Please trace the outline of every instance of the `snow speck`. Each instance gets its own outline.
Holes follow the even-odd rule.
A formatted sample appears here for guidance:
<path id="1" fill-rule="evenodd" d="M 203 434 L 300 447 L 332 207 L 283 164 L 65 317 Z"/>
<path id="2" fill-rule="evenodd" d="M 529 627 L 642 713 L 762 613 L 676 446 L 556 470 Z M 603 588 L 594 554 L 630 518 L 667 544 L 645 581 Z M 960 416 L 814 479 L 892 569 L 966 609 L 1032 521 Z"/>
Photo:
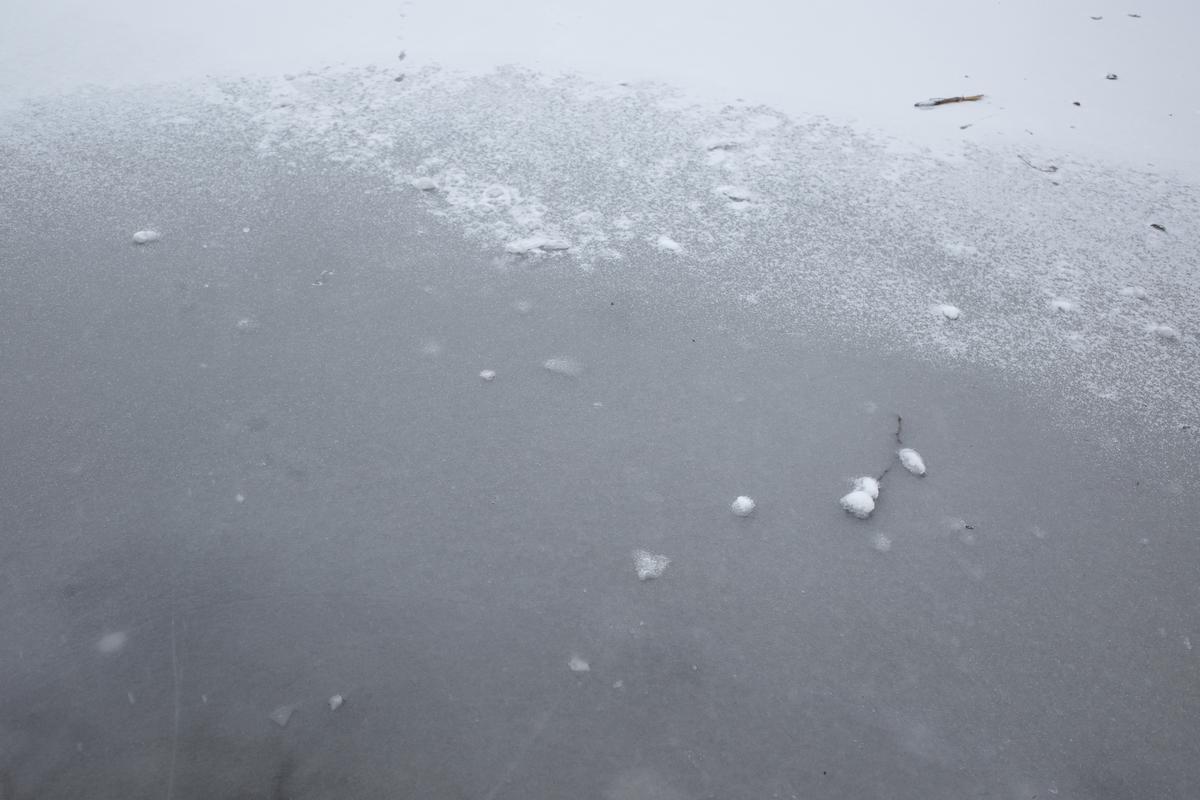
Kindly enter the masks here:
<path id="1" fill-rule="evenodd" d="M 677 253 L 682 252 L 682 246 L 676 241 L 670 237 L 665 235 L 660 235 L 657 240 L 656 245 L 661 250 Z"/>
<path id="2" fill-rule="evenodd" d="M 875 508 L 875 504 L 874 500 L 868 492 L 861 490 L 855 490 L 840 498 L 840 506 L 847 512 L 860 519 L 864 519 L 868 518 Z"/>
<path id="3" fill-rule="evenodd" d="M 248 334 L 255 333 L 261 330 L 261 323 L 250 317 L 243 317 L 236 321 L 234 328 L 240 333 Z"/>
<path id="4" fill-rule="evenodd" d="M 428 339 L 422 342 L 421 349 L 421 354 L 428 357 L 435 357 L 441 354 L 444 348 L 441 342 L 433 339 Z"/>
<path id="5" fill-rule="evenodd" d="M 127 691 L 127 699 L 130 705 L 136 704 L 136 697 L 132 691 Z"/>
<path id="6" fill-rule="evenodd" d="M 338 694 L 333 694 L 328 701 L 328 705 L 331 711 L 336 711 L 344 704 L 344 699 L 342 695 Z"/>
<path id="7" fill-rule="evenodd" d="M 543 363 L 543 367 L 550 372 L 569 377 L 579 377 L 583 372 L 583 368 L 582 364 L 573 358 L 565 357 L 549 358 Z"/>
<path id="8" fill-rule="evenodd" d="M 866 492 L 873 500 L 878 499 L 880 491 L 880 485 L 877 479 L 869 476 L 864 476 L 854 479 L 854 490 Z"/>
<path id="9" fill-rule="evenodd" d="M 246 499 L 245 495 L 241 493 L 237 493 L 234 498 L 236 503 L 244 503 Z"/>
<path id="10" fill-rule="evenodd" d="M 533 307 L 531 302 L 527 300 L 519 300 L 514 303 L 514 309 L 520 314 L 527 315 L 531 312 Z"/>
<path id="11" fill-rule="evenodd" d="M 296 705 L 285 705 L 277 708 L 269 714 L 270 720 L 280 727 L 286 727 L 297 707 Z"/>
<path id="12" fill-rule="evenodd" d="M 947 319 L 952 320 L 957 320 L 961 315 L 961 311 L 958 307 L 951 304 L 939 304 L 934 307 L 936 312 L 940 314 Z"/>
<path id="13" fill-rule="evenodd" d="M 415 188 L 422 191 L 431 191 L 437 188 L 436 182 L 431 178 L 427 176 L 420 176 L 415 178 L 411 181 L 411 185 Z"/>
<path id="14" fill-rule="evenodd" d="M 155 230 L 149 229 L 136 231 L 132 237 L 133 242 L 140 245 L 160 241 L 162 237 L 161 233 Z"/>
<path id="15" fill-rule="evenodd" d="M 878 533 L 871 537 L 871 546 L 876 550 L 880 552 L 887 552 L 891 550 L 892 546 L 892 540 L 887 536 L 881 533 Z"/>
<path id="16" fill-rule="evenodd" d="M 1050 303 L 1052 309 L 1059 312 L 1074 312 L 1078 310 L 1078 304 L 1071 300 L 1060 297 L 1055 297 Z"/>
<path id="17" fill-rule="evenodd" d="M 494 380 L 496 376 L 496 372 L 494 370 L 486 369 L 479 372 L 479 377 L 483 380 L 489 382 Z"/>
<path id="18" fill-rule="evenodd" d="M 1143 286 L 1125 286 L 1118 291 L 1121 296 L 1135 299 L 1146 300 L 1148 297 L 1148 292 Z"/>
<path id="19" fill-rule="evenodd" d="M 106 655 L 114 655 L 121 651 L 128 642 L 128 634 L 124 632 L 111 632 L 101 637 L 97 642 L 96 647 L 99 652 Z"/>
<path id="20" fill-rule="evenodd" d="M 1152 333 L 1163 339 L 1174 341 L 1180 339 L 1180 332 L 1175 328 L 1169 325 L 1158 323 L 1152 323 L 1146 326 L 1147 332 Z"/>
<path id="21" fill-rule="evenodd" d="M 943 248 L 948 255 L 960 258 L 977 256 L 979 253 L 978 249 L 974 246 L 958 242 L 949 242 L 943 244 Z"/>
<path id="22" fill-rule="evenodd" d="M 573 654 L 568 661 L 568 666 L 571 671 L 577 673 L 585 673 L 590 671 L 590 665 L 586 660 L 579 656 Z"/>
<path id="23" fill-rule="evenodd" d="M 523 255 L 566 250 L 570 248 L 570 244 L 565 240 L 543 236 L 531 236 L 510 241 L 504 246 L 507 253 L 518 255 Z"/>
<path id="24" fill-rule="evenodd" d="M 664 555 L 657 555 L 645 550 L 638 550 L 634 552 L 635 569 L 639 580 L 645 581 L 661 577 L 670 563 L 670 559 Z"/>
<path id="25" fill-rule="evenodd" d="M 755 501 L 749 496 L 739 496 L 731 503 L 731 510 L 734 515 L 741 517 L 746 517 L 752 514 L 755 509 L 756 505 Z"/>
<path id="26" fill-rule="evenodd" d="M 902 465 L 910 472 L 915 475 L 922 476 L 926 475 L 926 467 L 922 457 L 917 451 L 911 448 L 902 448 L 897 454 Z"/>

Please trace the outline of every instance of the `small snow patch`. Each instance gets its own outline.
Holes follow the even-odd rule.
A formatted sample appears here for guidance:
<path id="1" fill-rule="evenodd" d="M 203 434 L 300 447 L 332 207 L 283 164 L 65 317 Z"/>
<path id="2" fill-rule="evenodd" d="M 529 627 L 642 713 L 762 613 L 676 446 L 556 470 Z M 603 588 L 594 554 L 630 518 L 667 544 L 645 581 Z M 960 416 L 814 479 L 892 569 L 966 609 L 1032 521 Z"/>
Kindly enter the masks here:
<path id="1" fill-rule="evenodd" d="M 96 647 L 99 652 L 106 655 L 113 655 L 119 652 L 124 648 L 128 641 L 128 634 L 124 632 L 112 632 L 101 637 L 98 641 Z"/>
<path id="2" fill-rule="evenodd" d="M 162 237 L 161 233 L 155 230 L 148 229 L 135 232 L 132 237 L 133 242 L 140 245 L 160 241 Z"/>
<path id="3" fill-rule="evenodd" d="M 664 555 L 657 555 L 645 550 L 636 550 L 634 554 L 635 569 L 639 580 L 644 581 L 661 577 L 670 563 L 670 559 Z"/>
<path id="4" fill-rule="evenodd" d="M 1175 341 L 1179 340 L 1180 336 L 1180 332 L 1175 328 L 1169 325 L 1158 323 L 1152 323 L 1146 326 L 1147 332 L 1152 333 L 1161 338 L 1166 340 Z"/>
<path id="5" fill-rule="evenodd" d="M 892 540 L 887 536 L 881 533 L 872 536 L 871 541 L 871 546 L 876 550 L 880 552 L 888 552 L 892 547 Z"/>
<path id="6" fill-rule="evenodd" d="M 1059 297 L 1051 300 L 1051 308 L 1060 312 L 1074 312 L 1078 310 L 1078 304 L 1071 300 Z"/>
<path id="7" fill-rule="evenodd" d="M 261 323 L 250 317 L 243 317 L 236 322 L 234 328 L 240 333 L 250 334 L 258 332 L 261 328 Z"/>
<path id="8" fill-rule="evenodd" d="M 865 492 L 870 495 L 873 500 L 878 499 L 880 491 L 880 485 L 877 479 L 869 476 L 865 476 L 854 479 L 854 490 Z"/>
<path id="9" fill-rule="evenodd" d="M 496 376 L 496 372 L 494 370 L 486 369 L 479 372 L 479 377 L 483 380 L 489 382 L 494 380 Z"/>
<path id="10" fill-rule="evenodd" d="M 542 236 L 533 236 L 514 240 L 505 245 L 506 252 L 517 255 L 524 255 L 566 250 L 570 248 L 570 244 L 564 240 Z"/>
<path id="11" fill-rule="evenodd" d="M 875 509 L 875 504 L 874 500 L 868 492 L 861 490 L 855 490 L 840 498 L 840 506 L 847 512 L 860 519 L 867 519 Z"/>
<path id="12" fill-rule="evenodd" d="M 752 514 L 755 509 L 756 505 L 755 501 L 749 496 L 740 496 L 735 499 L 731 505 L 731 510 L 734 515 L 741 517 L 746 517 Z"/>
<path id="13" fill-rule="evenodd" d="M 659 249 L 666 251 L 677 253 L 682 252 L 682 247 L 680 244 L 670 237 L 665 235 L 660 235 L 657 240 L 656 244 Z"/>
<path id="14" fill-rule="evenodd" d="M 526 315 L 531 312 L 533 307 L 531 302 L 526 300 L 520 300 L 515 302 L 513 307 L 519 314 Z"/>
<path id="15" fill-rule="evenodd" d="M 955 257 L 972 257 L 979 255 L 979 250 L 974 246 L 956 242 L 943 243 L 943 248 L 948 255 Z"/>
<path id="16" fill-rule="evenodd" d="M 328 701 L 328 705 L 331 711 L 336 711 L 344 704 L 344 699 L 342 695 L 338 694 L 333 694 Z"/>
<path id="17" fill-rule="evenodd" d="M 427 176 L 421 176 L 411 180 L 411 185 L 415 188 L 422 191 L 431 191 L 437 189 L 437 183 L 431 178 Z"/>
<path id="18" fill-rule="evenodd" d="M 1127 286 L 1119 289 L 1119 294 L 1126 297 L 1143 300 L 1148 298 L 1147 290 L 1141 286 Z"/>
<path id="19" fill-rule="evenodd" d="M 902 465 L 911 473 L 918 476 L 924 476 L 926 473 L 926 467 L 922 457 L 918 452 L 911 448 L 902 448 L 897 454 Z"/>
<path id="20" fill-rule="evenodd" d="M 550 372 L 569 377 L 579 377 L 583 372 L 583 368 L 582 364 L 574 359 L 565 357 L 548 359 L 543 363 L 543 367 Z"/>
<path id="21" fill-rule="evenodd" d="M 590 664 L 584 659 L 577 655 L 572 655 L 568 661 L 568 666 L 571 671 L 577 673 L 585 673 L 590 671 Z"/>

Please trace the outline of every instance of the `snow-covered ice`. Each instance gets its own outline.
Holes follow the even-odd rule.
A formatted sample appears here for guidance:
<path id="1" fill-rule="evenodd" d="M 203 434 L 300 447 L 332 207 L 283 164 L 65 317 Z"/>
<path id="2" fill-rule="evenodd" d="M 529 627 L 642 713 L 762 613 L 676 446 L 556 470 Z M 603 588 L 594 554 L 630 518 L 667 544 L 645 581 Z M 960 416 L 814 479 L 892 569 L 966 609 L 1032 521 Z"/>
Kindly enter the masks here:
<path id="1" fill-rule="evenodd" d="M 856 489 L 845 495 L 840 500 L 840 505 L 847 512 L 860 519 L 867 519 L 875 509 L 875 502 L 871 495 L 866 491 Z"/>
<path id="2" fill-rule="evenodd" d="M 509 254 L 522 255 L 536 253 L 567 250 L 571 247 L 568 242 L 562 239 L 543 236 L 531 236 L 509 241 L 504 248 Z"/>
<path id="3" fill-rule="evenodd" d="M 136 231 L 132 237 L 132 241 L 136 244 L 145 244 L 159 241 L 162 237 L 161 233 L 155 230 L 149 229 Z"/>
<path id="4" fill-rule="evenodd" d="M 653 554 L 645 550 L 637 550 L 633 553 L 635 569 L 639 580 L 645 581 L 661 577 L 671 562 L 668 556 Z"/>
<path id="5" fill-rule="evenodd" d="M 1180 332 L 1175 328 L 1169 325 L 1160 323 L 1152 323 L 1146 326 L 1147 331 L 1163 339 L 1174 341 L 1180 339 Z"/>
<path id="6" fill-rule="evenodd" d="M 493 370 L 489 369 L 485 369 L 479 373 L 479 377 L 483 380 L 488 382 L 493 381 L 496 377 L 497 373 Z"/>
<path id="7" fill-rule="evenodd" d="M 902 465 L 911 473 L 918 476 L 924 476 L 926 473 L 926 466 L 920 454 L 915 450 L 911 448 L 901 448 L 897 454 Z"/>
<path id="8" fill-rule="evenodd" d="M 96 647 L 99 652 L 106 655 L 112 655 L 118 653 L 124 648 L 128 641 L 128 634 L 122 631 L 107 633 L 97 641 Z"/>
<path id="9" fill-rule="evenodd" d="M 579 673 L 590 672 L 590 666 L 588 662 L 577 654 L 572 654 L 568 661 L 568 667 L 572 672 Z"/>
<path id="10" fill-rule="evenodd" d="M 957 320 L 961 315 L 961 311 L 957 306 L 950 304 L 939 304 L 934 307 L 936 313 L 940 314 L 947 319 L 952 320 Z"/>
<path id="11" fill-rule="evenodd" d="M 878 499 L 880 491 L 880 485 L 878 480 L 870 476 L 864 476 L 854 479 L 854 490 L 859 491 L 863 491 L 870 495 L 872 499 Z"/>
<path id="12" fill-rule="evenodd" d="M 739 496 L 731 503 L 731 510 L 734 515 L 741 517 L 746 517 L 752 514 L 756 507 L 755 501 L 750 496 Z"/>
<path id="13" fill-rule="evenodd" d="M 584 369 L 581 363 L 573 358 L 565 357 L 556 357 L 548 359 L 543 363 L 543 367 L 550 372 L 569 377 L 578 377 L 583 374 Z"/>
<path id="14" fill-rule="evenodd" d="M 677 253 L 682 252 L 682 246 L 676 241 L 670 237 L 665 235 L 660 235 L 657 239 L 656 246 L 661 250 Z"/>

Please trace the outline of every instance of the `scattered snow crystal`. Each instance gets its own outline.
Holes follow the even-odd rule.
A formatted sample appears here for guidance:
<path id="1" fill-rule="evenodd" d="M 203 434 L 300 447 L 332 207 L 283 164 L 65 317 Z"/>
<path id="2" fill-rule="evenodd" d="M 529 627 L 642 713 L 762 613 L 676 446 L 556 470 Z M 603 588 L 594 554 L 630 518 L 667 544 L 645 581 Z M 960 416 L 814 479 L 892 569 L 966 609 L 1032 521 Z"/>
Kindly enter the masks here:
<path id="1" fill-rule="evenodd" d="M 748 496 L 740 496 L 735 499 L 731 505 L 731 510 L 734 515 L 741 517 L 747 517 L 755 510 L 756 504 L 754 500 Z"/>
<path id="2" fill-rule="evenodd" d="M 583 373 L 583 368 L 582 364 L 574 359 L 565 357 L 548 359 L 543 363 L 543 367 L 547 370 L 554 373 L 570 377 L 578 377 Z"/>
<path id="3" fill-rule="evenodd" d="M 854 490 L 865 492 L 870 495 L 872 499 L 878 499 L 880 490 L 880 484 L 875 478 L 868 476 L 864 476 L 855 479 L 854 484 Z"/>
<path id="4" fill-rule="evenodd" d="M 579 656 L 573 654 L 568 661 L 568 667 L 573 672 L 579 673 L 590 672 L 590 665 L 586 660 Z"/>
<path id="5" fill-rule="evenodd" d="M 101 637 L 96 644 L 97 650 L 101 653 L 107 655 L 112 655 L 117 653 L 124 648 L 128 640 L 128 635 L 124 632 L 112 632 Z"/>
<path id="6" fill-rule="evenodd" d="M 926 467 L 922 457 L 918 452 L 910 448 L 902 448 L 897 454 L 902 465 L 910 472 L 915 475 L 922 476 L 926 475 Z"/>
<path id="7" fill-rule="evenodd" d="M 889 552 L 892 546 L 892 540 L 887 536 L 881 533 L 879 533 L 872 536 L 871 541 L 872 547 L 880 552 Z"/>
<path id="8" fill-rule="evenodd" d="M 875 508 L 875 503 L 873 498 L 868 492 L 856 489 L 841 498 L 840 503 L 841 507 L 849 513 L 860 519 L 864 519 L 868 518 Z"/>
<path id="9" fill-rule="evenodd" d="M 145 244 L 161 240 L 162 236 L 161 233 L 155 230 L 147 229 L 138 231 L 133 234 L 132 239 L 135 244 Z"/>
<path id="10" fill-rule="evenodd" d="M 636 550 L 634 554 L 636 572 L 639 579 L 644 581 L 661 577 L 670 563 L 670 559 L 664 555 L 657 555 L 645 550 Z"/>

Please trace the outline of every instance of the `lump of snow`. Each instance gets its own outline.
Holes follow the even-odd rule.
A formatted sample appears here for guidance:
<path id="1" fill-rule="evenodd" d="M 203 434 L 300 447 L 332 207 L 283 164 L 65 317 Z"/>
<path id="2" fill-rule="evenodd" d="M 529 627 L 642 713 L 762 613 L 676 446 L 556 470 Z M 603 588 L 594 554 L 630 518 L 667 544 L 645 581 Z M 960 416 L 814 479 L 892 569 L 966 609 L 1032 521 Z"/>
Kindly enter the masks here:
<path id="1" fill-rule="evenodd" d="M 581 673 L 590 672 L 590 664 L 584 659 L 577 655 L 572 655 L 568 661 L 568 667 L 572 672 Z"/>
<path id="2" fill-rule="evenodd" d="M 1147 331 L 1167 340 L 1175 341 L 1180 338 L 1180 332 L 1175 328 L 1169 325 L 1158 323 L 1152 323 L 1147 326 Z"/>
<path id="3" fill-rule="evenodd" d="M 328 699 L 328 704 L 331 711 L 336 711 L 343 705 L 344 699 L 342 695 L 338 694 L 335 694 Z"/>
<path id="4" fill-rule="evenodd" d="M 411 180 L 411 185 L 415 188 L 422 191 L 431 191 L 437 188 L 436 182 L 431 178 L 427 176 L 421 176 Z"/>
<path id="5" fill-rule="evenodd" d="M 682 251 L 682 246 L 677 242 L 671 238 L 665 235 L 660 235 L 657 240 L 656 244 L 659 249 L 666 251 L 678 253 Z"/>
<path id="6" fill-rule="evenodd" d="M 155 242 L 161 240 L 162 236 L 160 232 L 149 229 L 136 231 L 131 238 L 135 244 L 145 244 Z"/>
<path id="7" fill-rule="evenodd" d="M 739 496 L 731 503 L 731 510 L 734 515 L 741 517 L 746 517 L 754 512 L 756 505 L 755 501 L 749 496 Z"/>
<path id="8" fill-rule="evenodd" d="M 910 472 L 915 475 L 922 476 L 926 475 L 926 467 L 922 457 L 918 452 L 911 448 L 902 448 L 897 454 L 902 465 Z"/>
<path id="9" fill-rule="evenodd" d="M 664 555 L 657 555 L 645 550 L 638 550 L 634 552 L 635 569 L 639 580 L 644 581 L 661 577 L 670 563 L 670 559 Z"/>
<path id="10" fill-rule="evenodd" d="M 482 380 L 490 382 L 494 380 L 496 376 L 496 372 L 494 370 L 487 369 L 480 371 L 479 376 Z"/>
<path id="11" fill-rule="evenodd" d="M 563 358 L 552 358 L 548 359 L 543 363 L 543 367 L 550 372 L 570 377 L 579 377 L 583 372 L 583 367 L 581 363 L 571 358 L 561 357 Z"/>
<path id="12" fill-rule="evenodd" d="M 286 727 L 297 707 L 294 705 L 286 705 L 277 708 L 269 714 L 269 719 L 280 727 Z"/>
<path id="13" fill-rule="evenodd" d="M 958 320 L 961 314 L 961 310 L 957 307 L 951 304 L 940 304 L 935 307 L 936 311 L 949 320 Z"/>
<path id="14" fill-rule="evenodd" d="M 128 635 L 124 632 L 112 632 L 101 637 L 96 644 L 97 650 L 101 653 L 107 655 L 114 655 L 124 648 L 128 640 Z"/>
<path id="15" fill-rule="evenodd" d="M 1074 302 L 1068 299 L 1059 297 L 1061 298 L 1053 298 L 1050 304 L 1053 309 L 1060 312 L 1073 312 L 1078 310 L 1078 305 Z"/>
<path id="16" fill-rule="evenodd" d="M 1147 290 L 1143 287 L 1139 286 L 1127 286 L 1120 289 L 1120 295 L 1131 298 L 1144 300 L 1148 298 Z"/>
<path id="17" fill-rule="evenodd" d="M 868 492 L 857 489 L 840 498 L 840 506 L 847 512 L 860 519 L 864 519 L 868 518 L 875 508 L 875 504 L 874 500 Z"/>
<path id="18" fill-rule="evenodd" d="M 865 492 L 870 495 L 872 499 L 878 499 L 880 490 L 880 484 L 875 478 L 868 476 L 865 476 L 854 479 L 854 490 Z"/>
<path id="19" fill-rule="evenodd" d="M 505 245 L 506 252 L 517 255 L 524 255 L 535 253 L 566 250 L 570 248 L 570 244 L 564 240 L 541 236 L 532 236 L 511 241 Z"/>
<path id="20" fill-rule="evenodd" d="M 750 202 L 753 198 L 753 193 L 747 187 L 728 185 L 718 187 L 715 191 L 730 200 L 737 202 Z"/>

